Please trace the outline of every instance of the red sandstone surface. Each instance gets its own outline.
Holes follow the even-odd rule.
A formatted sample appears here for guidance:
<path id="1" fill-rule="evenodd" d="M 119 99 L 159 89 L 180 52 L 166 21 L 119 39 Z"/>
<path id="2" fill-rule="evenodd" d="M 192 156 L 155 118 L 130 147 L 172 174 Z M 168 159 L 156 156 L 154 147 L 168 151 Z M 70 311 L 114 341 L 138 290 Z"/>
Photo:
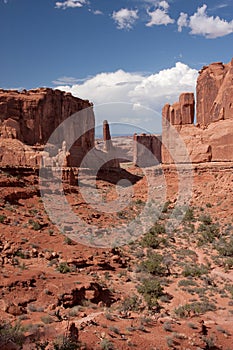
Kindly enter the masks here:
<path id="1" fill-rule="evenodd" d="M 233 302 L 232 295 L 233 279 L 231 257 L 222 253 L 218 249 L 221 245 L 226 248 L 224 244 L 231 246 L 232 236 L 232 164 L 222 164 L 203 166 L 197 165 L 194 171 L 194 184 L 189 213 L 176 230 L 170 232 L 156 231 L 157 246 L 145 244 L 142 237 L 128 245 L 110 249 L 91 248 L 70 240 L 49 220 L 39 196 L 37 175 L 29 171 L 1 171 L 1 220 L 0 249 L 1 261 L 0 296 L 0 320 L 13 324 L 19 320 L 24 330 L 25 342 L 24 349 L 35 349 L 36 342 L 49 341 L 48 349 L 53 349 L 53 342 L 60 342 L 73 322 L 78 332 L 78 337 L 82 349 L 104 349 L 108 344 L 109 348 L 120 349 L 143 348 L 176 349 L 206 349 L 208 344 L 214 344 L 215 349 L 230 349 L 232 345 L 232 332 Z M 121 214 L 96 213 L 89 205 L 84 203 L 78 187 L 64 183 L 65 193 L 73 211 L 85 221 L 103 228 L 113 225 L 124 225 L 142 211 L 147 199 L 147 180 L 140 169 L 125 164 L 127 173 L 141 178 L 134 184 L 134 196 L 129 204 Z M 163 227 L 174 210 L 178 196 L 177 172 L 175 167 L 163 167 L 166 180 L 166 197 L 163 210 L 157 223 Z M 142 285 L 145 278 L 158 281 L 163 287 L 163 293 L 158 298 L 158 306 L 151 308 L 137 288 Z M 117 171 L 108 178 L 109 173 L 103 173 L 97 181 L 98 190 L 107 203 L 116 197 L 115 184 L 120 175 Z M 147 262 L 153 257 L 162 256 L 161 269 L 155 273 Z M 163 174 L 155 176 L 155 198 L 163 180 Z M 9 349 L 11 344 L 3 344 L 2 349 Z"/>

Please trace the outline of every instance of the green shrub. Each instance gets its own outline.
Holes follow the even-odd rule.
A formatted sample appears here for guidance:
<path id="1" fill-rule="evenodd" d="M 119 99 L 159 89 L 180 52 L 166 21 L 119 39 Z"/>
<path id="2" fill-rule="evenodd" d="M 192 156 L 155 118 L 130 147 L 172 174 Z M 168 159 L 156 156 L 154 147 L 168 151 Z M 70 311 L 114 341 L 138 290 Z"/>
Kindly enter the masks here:
<path id="1" fill-rule="evenodd" d="M 9 323 L 4 322 L 0 324 L 0 349 L 4 349 L 11 345 L 11 346 L 15 344 L 20 346 L 20 348 L 21 348 L 25 340 L 24 331 L 23 327 L 22 327 L 20 322 L 16 322 L 13 326 Z"/>
<path id="2" fill-rule="evenodd" d="M 189 221 L 194 221 L 194 215 L 193 208 L 189 207 L 191 208 L 188 208 L 184 216 L 182 221 L 184 222 Z"/>
<path id="3" fill-rule="evenodd" d="M 138 292 L 143 295 L 144 298 L 147 303 L 149 309 L 152 309 L 153 307 L 157 307 L 159 306 L 158 302 L 158 298 L 162 296 L 164 294 L 163 292 L 163 288 L 158 280 L 154 279 L 145 279 L 144 281 L 143 279 L 142 285 L 138 286 Z"/>
<path id="4" fill-rule="evenodd" d="M 6 218 L 6 216 L 4 215 L 0 215 L 0 223 L 3 223 Z"/>
<path id="5" fill-rule="evenodd" d="M 190 286 L 197 286 L 197 283 L 195 281 L 188 279 L 184 280 L 180 280 L 178 283 L 179 288 L 180 287 L 185 286 L 183 287 Z"/>
<path id="6" fill-rule="evenodd" d="M 146 233 L 144 237 L 143 237 L 141 241 L 141 245 L 144 247 L 149 247 L 154 249 L 158 249 L 159 248 L 161 244 L 165 244 L 166 243 L 166 239 L 164 238 L 160 238 L 156 237 L 154 233 L 150 232 Z"/>
<path id="7" fill-rule="evenodd" d="M 45 316 L 41 316 L 41 321 L 46 324 L 50 324 L 53 323 L 53 318 L 52 317 L 48 315 L 43 315 Z"/>
<path id="8" fill-rule="evenodd" d="M 67 235 L 64 239 L 64 244 L 71 245 L 72 245 L 73 242 L 72 241 Z"/>
<path id="9" fill-rule="evenodd" d="M 137 295 L 133 295 L 123 300 L 121 307 L 121 310 L 124 311 L 138 311 L 139 307 L 140 301 Z"/>
<path id="10" fill-rule="evenodd" d="M 201 237 L 199 237 L 198 241 L 199 245 L 201 245 L 205 243 L 212 243 L 214 242 L 216 238 L 220 238 L 220 232 L 219 225 L 211 223 L 212 224 L 208 224 L 203 223 L 198 226 L 198 232 L 201 233 Z"/>
<path id="11" fill-rule="evenodd" d="M 147 260 L 143 261 L 140 265 L 141 270 L 150 274 L 163 276 L 167 271 L 166 267 L 163 264 L 163 256 L 159 254 L 153 253 Z"/>
<path id="12" fill-rule="evenodd" d="M 66 262 L 63 262 L 59 264 L 57 268 L 58 271 L 63 274 L 68 273 L 71 271 L 69 267 Z"/>
<path id="13" fill-rule="evenodd" d="M 168 209 L 169 206 L 171 202 L 170 201 L 166 201 L 163 207 L 162 212 L 163 213 L 167 213 Z"/>
<path id="14" fill-rule="evenodd" d="M 179 307 L 174 310 L 177 316 L 182 317 L 180 318 L 190 317 L 191 314 L 193 314 L 197 315 L 202 314 L 208 311 L 214 311 L 216 310 L 216 306 L 214 304 L 207 302 L 195 302 L 188 304 L 188 303 L 184 305 Z"/>
<path id="15" fill-rule="evenodd" d="M 193 266 L 187 265 L 184 267 L 183 273 L 182 273 L 184 277 L 192 276 L 193 277 L 199 277 L 204 274 L 207 274 L 208 272 L 208 267 L 202 264 L 201 265 L 197 265 Z"/>
<path id="16" fill-rule="evenodd" d="M 27 222 L 32 226 L 32 228 L 36 231 L 37 231 L 41 229 L 41 226 L 38 222 L 31 219 Z"/>
<path id="17" fill-rule="evenodd" d="M 231 238 L 228 242 L 226 239 L 222 239 L 216 244 L 216 248 L 218 251 L 220 255 L 229 257 L 233 257 L 233 238 Z"/>
<path id="18" fill-rule="evenodd" d="M 103 350 L 114 350 L 114 344 L 112 342 L 105 338 L 106 339 L 102 339 L 100 344 L 100 348 Z"/>
<path id="19" fill-rule="evenodd" d="M 203 214 L 199 217 L 199 222 L 200 220 L 203 224 L 208 225 L 210 225 L 212 222 L 212 220 L 210 216 L 211 215 Z"/>

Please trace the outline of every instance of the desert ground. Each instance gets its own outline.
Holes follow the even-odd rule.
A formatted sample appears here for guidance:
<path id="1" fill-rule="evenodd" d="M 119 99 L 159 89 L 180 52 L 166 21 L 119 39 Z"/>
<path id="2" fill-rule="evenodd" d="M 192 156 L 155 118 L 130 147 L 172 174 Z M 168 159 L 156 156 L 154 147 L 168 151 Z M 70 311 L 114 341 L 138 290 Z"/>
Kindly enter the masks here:
<path id="1" fill-rule="evenodd" d="M 179 205 L 179 170 L 174 166 L 160 166 L 158 172 L 153 169 L 140 169 L 128 161 L 121 164 L 122 171 L 100 171 L 96 179 L 96 189 L 106 204 L 117 198 L 116 183 L 126 177 L 132 184 L 133 194 L 129 203 L 123 210 L 109 213 L 94 209 L 83 198 L 76 173 L 76 185 L 63 184 L 65 196 L 74 213 L 88 225 L 94 225 L 103 231 L 113 226 L 119 231 L 131 221 L 137 219 L 148 201 L 148 175 L 151 171 L 155 182 L 152 202 L 160 201 L 160 213 L 149 229 L 128 241 L 123 245 L 98 248 L 94 245 L 84 245 L 70 238 L 68 230 L 61 233 L 46 212 L 40 193 L 38 172 L 25 168 L 2 168 L 0 174 L 0 199 L 1 203 L 0 222 L 0 349 L 97 349 L 149 349 L 182 349 L 186 350 L 209 349 L 229 350 L 233 348 L 233 241 L 232 234 L 233 226 L 232 163 L 195 164 L 192 168 L 192 189 L 189 201 L 183 206 Z M 119 138 L 116 142 L 130 158 L 131 138 Z M 169 224 L 172 216 L 180 219 L 177 226 Z M 89 173 L 82 172 L 81 181 L 88 180 Z M 163 196 L 158 195 L 158 190 L 163 192 Z"/>

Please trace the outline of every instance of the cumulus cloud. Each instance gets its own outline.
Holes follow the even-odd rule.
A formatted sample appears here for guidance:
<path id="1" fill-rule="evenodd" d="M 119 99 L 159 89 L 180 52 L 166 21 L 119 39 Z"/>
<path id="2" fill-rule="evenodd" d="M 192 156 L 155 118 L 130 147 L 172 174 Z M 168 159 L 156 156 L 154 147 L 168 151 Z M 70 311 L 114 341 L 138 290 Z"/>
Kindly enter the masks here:
<path id="1" fill-rule="evenodd" d="M 183 27 L 187 27 L 188 25 L 188 14 L 181 12 L 179 17 L 177 21 L 178 29 L 179 32 L 181 32 Z"/>
<path id="2" fill-rule="evenodd" d="M 156 25 L 166 25 L 171 24 L 175 22 L 168 14 L 169 4 L 168 5 L 167 1 L 160 1 L 158 4 L 158 6 L 160 7 L 153 11 L 147 11 L 149 16 L 151 17 L 150 21 L 145 25 L 149 27 Z"/>
<path id="3" fill-rule="evenodd" d="M 116 23 L 118 29 L 132 29 L 132 27 L 135 22 L 139 17 L 138 16 L 138 10 L 131 10 L 124 8 L 123 8 L 118 11 L 114 11 L 112 15 L 112 17 Z"/>
<path id="4" fill-rule="evenodd" d="M 178 61 L 174 67 L 160 71 L 160 72 L 146 76 L 141 73 L 131 73 L 120 70 L 109 73 L 102 73 L 88 79 L 84 83 L 71 86 L 58 86 L 57 88 L 71 93 L 75 96 L 92 101 L 96 105 L 116 103 L 122 103 L 128 106 L 127 112 L 119 107 L 109 110 L 106 116 L 100 113 L 97 116 L 97 122 L 101 122 L 105 118 L 115 122 L 133 122 L 140 126 L 151 128 L 158 130 L 161 126 L 161 111 L 164 104 L 168 102 L 173 104 L 178 98 L 180 93 L 187 91 L 194 91 L 198 72 L 187 65 Z M 156 113 L 157 117 L 155 118 L 153 113 L 145 112 L 146 109 L 153 109 Z"/>
<path id="5" fill-rule="evenodd" d="M 169 5 L 167 1 L 160 1 L 159 4 L 159 6 L 165 10 L 167 10 L 169 7 Z"/>
<path id="6" fill-rule="evenodd" d="M 229 22 L 223 19 L 218 16 L 214 17 L 215 16 L 208 16 L 206 11 L 208 6 L 205 4 L 196 10 L 198 11 L 188 18 L 188 14 L 181 13 L 179 18 L 177 22 L 178 26 L 178 31 L 181 31 L 184 26 L 191 28 L 190 34 L 195 35 L 201 35 L 209 39 L 213 39 L 215 38 L 224 36 L 233 33 L 233 20 Z"/>
<path id="7" fill-rule="evenodd" d="M 67 1 L 60 2 L 56 2 L 55 7 L 59 9 L 75 8 L 79 8 L 86 4 L 88 2 L 85 0 L 65 0 Z"/>

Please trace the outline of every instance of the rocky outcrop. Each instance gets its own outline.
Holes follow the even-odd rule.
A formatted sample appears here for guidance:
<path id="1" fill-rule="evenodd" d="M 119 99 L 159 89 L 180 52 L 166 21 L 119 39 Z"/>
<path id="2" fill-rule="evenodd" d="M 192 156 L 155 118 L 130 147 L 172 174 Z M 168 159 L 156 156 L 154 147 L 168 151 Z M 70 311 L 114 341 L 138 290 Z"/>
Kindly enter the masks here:
<path id="1" fill-rule="evenodd" d="M 184 93 L 180 96 L 179 101 L 171 106 L 167 104 L 163 107 L 162 114 L 163 133 L 162 138 L 163 142 L 162 151 L 162 162 L 166 164 L 175 163 L 185 163 L 190 162 L 194 163 L 224 161 L 233 161 L 233 59 L 230 64 L 215 63 L 203 68 L 200 72 L 197 82 L 196 125 L 193 124 L 194 120 L 194 96 L 190 93 Z"/>
<path id="2" fill-rule="evenodd" d="M 166 104 L 163 109 L 162 114 L 163 112 L 163 117 L 169 121 L 172 125 L 180 125 L 193 124 L 194 120 L 194 106 L 195 108 L 194 94 L 192 93 L 182 93 L 179 98 L 179 102 L 177 102 L 172 105 Z"/>
<path id="3" fill-rule="evenodd" d="M 156 165 L 161 162 L 161 136 L 142 133 L 143 134 L 137 135 L 139 134 L 134 134 L 133 141 L 134 152 L 133 155 L 133 163 L 141 167 L 146 167 Z"/>
<path id="4" fill-rule="evenodd" d="M 0 90 L 0 120 L 2 124 L 1 136 L 3 137 L 8 135 L 3 131 L 12 129 L 12 136 L 18 139 L 27 145 L 46 144 L 53 131 L 57 128 L 58 125 L 74 113 L 86 108 L 93 106 L 89 101 L 84 100 L 74 97 L 69 93 L 64 92 L 47 88 L 40 88 L 38 89 L 30 90 L 28 91 L 24 90 L 21 92 L 14 90 Z"/>
<path id="5" fill-rule="evenodd" d="M 213 63 L 206 67 L 206 66 L 201 70 L 197 81 L 197 123 L 202 126 L 206 126 L 213 122 L 220 120 L 229 119 L 233 119 L 233 60 L 229 63 L 224 65 L 222 62 Z"/>
<path id="6" fill-rule="evenodd" d="M 79 166 L 85 154 L 94 147 L 94 127 L 95 123 L 92 105 L 89 101 L 74 97 L 69 93 L 64 92 L 47 88 L 41 88 L 32 90 L 19 92 L 15 90 L 0 90 L 0 137 L 1 147 L 0 149 L 1 165 L 26 166 L 38 166 L 40 163 L 38 159 L 38 154 L 42 155 L 40 151 L 40 145 L 45 145 L 56 128 L 69 117 L 75 113 L 77 113 L 71 122 L 67 123 L 57 134 L 57 139 L 53 136 L 54 150 L 52 156 L 57 157 L 58 163 L 63 155 L 63 140 L 66 140 L 69 147 L 64 166 Z"/>

